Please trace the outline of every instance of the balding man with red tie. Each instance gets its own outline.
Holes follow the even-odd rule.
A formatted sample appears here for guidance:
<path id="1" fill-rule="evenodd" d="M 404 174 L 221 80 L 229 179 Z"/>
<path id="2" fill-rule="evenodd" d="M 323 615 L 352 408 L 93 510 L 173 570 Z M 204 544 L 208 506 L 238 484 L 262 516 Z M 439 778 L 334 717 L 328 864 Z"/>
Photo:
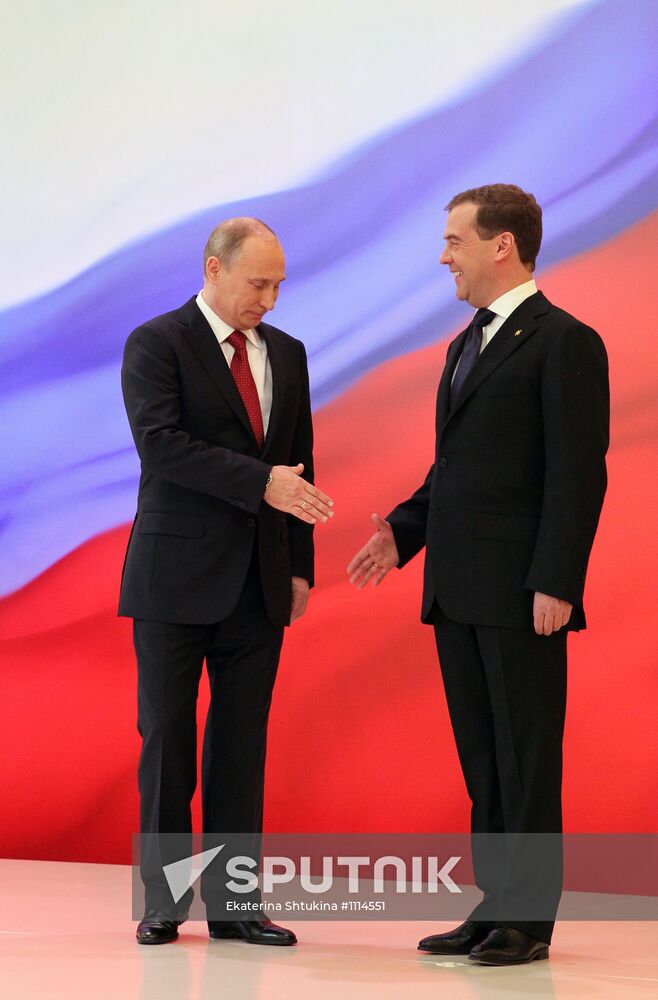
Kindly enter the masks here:
<path id="1" fill-rule="evenodd" d="M 178 309 L 142 324 L 127 338 L 122 373 L 124 400 L 141 465 L 138 506 L 124 565 L 119 614 L 134 618 L 134 641 L 138 666 L 138 727 L 143 740 L 139 768 L 141 834 L 191 833 L 191 801 L 196 783 L 196 702 L 203 661 L 207 664 L 211 696 L 203 743 L 202 790 L 204 832 L 261 834 L 267 719 L 285 628 L 304 613 L 313 581 L 313 526 L 332 517 L 333 501 L 313 485 L 312 426 L 306 354 L 302 343 L 261 320 L 274 305 L 286 271 L 283 250 L 273 231 L 257 219 L 231 219 L 216 227 L 205 246 L 203 291 Z M 174 904 L 158 853 L 143 852 L 141 870 L 147 906 L 136 936 L 141 945 L 174 941 L 188 912 L 192 889 Z M 235 937 L 256 944 L 294 945 L 296 936 L 254 912 L 248 921 L 213 920 L 202 882 L 211 938 Z"/>

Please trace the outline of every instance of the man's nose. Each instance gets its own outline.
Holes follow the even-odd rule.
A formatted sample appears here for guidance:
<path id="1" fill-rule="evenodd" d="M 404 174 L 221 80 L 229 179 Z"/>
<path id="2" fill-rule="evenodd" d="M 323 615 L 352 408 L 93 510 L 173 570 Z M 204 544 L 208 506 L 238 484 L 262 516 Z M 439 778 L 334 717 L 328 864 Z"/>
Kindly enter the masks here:
<path id="1" fill-rule="evenodd" d="M 261 307 L 269 311 L 273 308 L 276 300 L 276 295 L 273 289 L 266 289 L 261 293 L 260 302 Z"/>
<path id="2" fill-rule="evenodd" d="M 439 264 L 448 264 L 452 261 L 452 256 L 447 246 L 442 252 L 439 259 Z"/>

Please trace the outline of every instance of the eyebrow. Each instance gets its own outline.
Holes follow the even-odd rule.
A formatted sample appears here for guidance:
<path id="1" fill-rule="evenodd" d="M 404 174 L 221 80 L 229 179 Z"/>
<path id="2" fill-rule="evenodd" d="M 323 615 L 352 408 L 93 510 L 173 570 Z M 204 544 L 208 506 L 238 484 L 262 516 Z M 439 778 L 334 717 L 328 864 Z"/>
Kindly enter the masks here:
<path id="1" fill-rule="evenodd" d="M 452 240 L 457 240 L 460 238 L 456 235 L 458 234 L 447 232 L 449 233 L 445 233 L 443 237 L 445 241 Z"/>

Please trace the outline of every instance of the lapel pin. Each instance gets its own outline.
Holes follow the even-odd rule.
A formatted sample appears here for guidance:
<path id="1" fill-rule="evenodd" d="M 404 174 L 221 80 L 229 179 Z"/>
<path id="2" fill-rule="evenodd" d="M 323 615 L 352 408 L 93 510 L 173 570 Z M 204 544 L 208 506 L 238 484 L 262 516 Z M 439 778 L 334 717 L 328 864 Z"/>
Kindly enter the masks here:
<path id="1" fill-rule="evenodd" d="M 515 332 L 514 336 L 517 337 L 522 334 L 522 330 L 520 329 Z"/>

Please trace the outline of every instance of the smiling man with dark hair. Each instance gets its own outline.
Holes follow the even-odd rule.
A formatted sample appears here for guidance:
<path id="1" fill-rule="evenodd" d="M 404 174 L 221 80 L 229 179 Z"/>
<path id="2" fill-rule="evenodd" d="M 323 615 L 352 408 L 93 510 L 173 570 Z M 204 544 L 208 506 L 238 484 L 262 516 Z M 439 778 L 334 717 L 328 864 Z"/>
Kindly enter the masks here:
<path id="1" fill-rule="evenodd" d="M 468 954 L 473 961 L 493 965 L 518 964 L 547 957 L 561 888 L 560 860 L 562 743 L 566 698 L 566 631 L 584 628 L 583 592 L 587 565 L 606 488 L 605 456 L 608 444 L 609 396 L 606 352 L 598 333 L 547 301 L 531 277 L 541 240 L 541 211 L 534 197 L 514 185 L 493 184 L 463 192 L 451 199 L 440 261 L 452 272 L 457 297 L 477 309 L 469 325 L 449 346 L 437 398 L 435 460 L 420 488 L 385 519 L 372 515 L 378 530 L 347 567 L 354 584 L 380 583 L 393 566 L 402 566 L 426 546 L 422 621 L 433 624 L 453 730 L 472 807 L 472 831 L 476 834 L 528 834 L 521 845 L 491 865 L 493 838 L 480 855 L 474 846 L 475 875 L 485 899 L 457 930 L 424 938 L 418 947 L 438 955 Z M 559 835 L 539 842 L 534 834 Z"/>

